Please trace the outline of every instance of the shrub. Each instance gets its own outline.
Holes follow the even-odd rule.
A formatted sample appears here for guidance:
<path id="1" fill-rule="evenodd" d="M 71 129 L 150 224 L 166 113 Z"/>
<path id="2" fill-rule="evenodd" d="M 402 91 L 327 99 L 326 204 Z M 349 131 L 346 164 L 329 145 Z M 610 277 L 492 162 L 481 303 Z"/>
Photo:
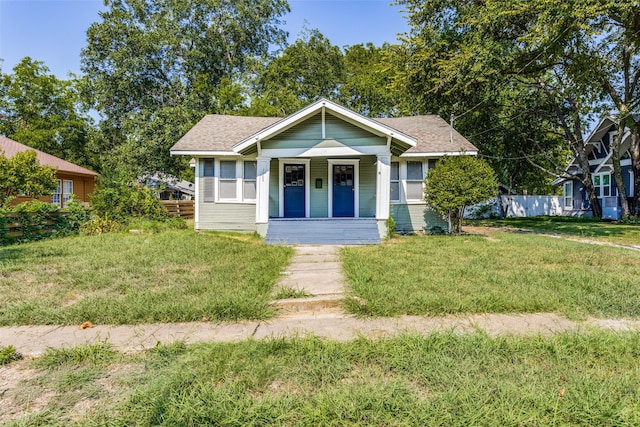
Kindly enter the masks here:
<path id="1" fill-rule="evenodd" d="M 100 180 L 97 190 L 93 194 L 89 196 L 92 204 L 92 212 L 99 217 L 106 218 L 108 217 L 115 221 L 126 222 L 129 217 L 141 217 L 158 220 L 165 220 L 168 216 L 167 210 L 151 189 L 143 187 L 129 179 L 124 177 L 107 177 Z"/>
<path id="2" fill-rule="evenodd" d="M 80 233 L 86 235 L 100 235 L 106 233 L 114 232 L 119 230 L 121 226 L 117 221 L 108 218 L 108 215 L 103 216 L 105 217 L 97 216 L 93 217 L 92 219 L 84 223 L 80 227 Z"/>
<path id="3" fill-rule="evenodd" d="M 25 202 L 4 209 L 2 214 L 3 218 L 0 222 L 0 243 L 7 244 L 18 242 L 38 240 L 52 236 L 65 227 L 66 220 L 56 205 L 36 200 Z M 19 235 L 10 236 L 8 227 L 9 223 L 19 224 L 14 229 Z"/>
<path id="4" fill-rule="evenodd" d="M 0 366 L 5 365 L 23 358 L 21 354 L 17 352 L 15 347 L 11 345 L 3 347 L 0 347 Z"/>
<path id="5" fill-rule="evenodd" d="M 390 212 L 388 219 L 385 222 L 387 230 L 387 238 L 391 238 L 397 235 L 397 225 Z"/>

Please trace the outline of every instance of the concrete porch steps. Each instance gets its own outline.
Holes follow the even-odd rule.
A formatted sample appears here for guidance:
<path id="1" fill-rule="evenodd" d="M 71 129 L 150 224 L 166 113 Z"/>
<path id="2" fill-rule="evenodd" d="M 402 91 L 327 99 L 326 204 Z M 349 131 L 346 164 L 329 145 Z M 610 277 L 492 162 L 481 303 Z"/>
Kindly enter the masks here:
<path id="1" fill-rule="evenodd" d="M 270 219 L 265 240 L 267 244 L 314 244 L 347 245 L 380 244 L 380 237 L 376 220 L 372 218 L 306 218 L 302 219 Z"/>

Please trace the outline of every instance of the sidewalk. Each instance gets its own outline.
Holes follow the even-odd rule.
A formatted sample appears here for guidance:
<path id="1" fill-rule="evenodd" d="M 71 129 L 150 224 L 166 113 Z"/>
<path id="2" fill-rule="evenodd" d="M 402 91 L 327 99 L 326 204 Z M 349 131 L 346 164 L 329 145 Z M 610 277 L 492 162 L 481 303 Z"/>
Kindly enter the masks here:
<path id="1" fill-rule="evenodd" d="M 333 313 L 306 314 L 263 321 L 251 321 L 215 324 L 207 322 L 121 326 L 99 325 L 82 330 L 75 326 L 36 326 L 0 327 L 0 346 L 13 345 L 23 355 L 39 355 L 49 347 L 65 347 L 98 342 L 109 342 L 117 349 L 129 352 L 142 350 L 153 347 L 158 343 L 168 344 L 179 340 L 189 344 L 209 341 L 236 342 L 248 339 L 285 338 L 311 334 L 323 338 L 342 341 L 363 337 L 372 339 L 397 335 L 405 332 L 423 334 L 445 331 L 467 333 L 482 330 L 492 336 L 507 335 L 541 334 L 546 335 L 570 331 L 587 331 L 593 329 L 624 330 L 640 331 L 640 320 L 591 319 L 581 322 L 572 321 L 552 313 L 526 314 L 484 314 L 480 315 L 435 317 L 405 316 L 397 318 L 378 318 L 364 319 Z"/>
<path id="2" fill-rule="evenodd" d="M 595 328 L 615 330 L 640 330 L 640 320 L 590 319 L 582 322 L 572 321 L 553 313 L 523 314 L 484 314 L 465 316 L 426 317 L 418 316 L 404 316 L 396 318 L 357 318 L 343 313 L 340 304 L 344 294 L 344 277 L 338 257 L 339 246 L 295 246 L 295 255 L 276 286 L 276 291 L 280 288 L 301 290 L 311 297 L 273 301 L 272 304 L 280 309 L 280 316 L 264 321 L 251 321 L 218 323 L 204 322 L 113 326 L 109 325 L 97 325 L 83 330 L 76 326 L 34 326 L 0 327 L 0 346 L 13 345 L 23 355 L 39 355 L 50 347 L 65 347 L 98 342 L 109 342 L 117 349 L 124 351 L 138 351 L 153 347 L 160 343 L 166 344 L 177 341 L 195 343 L 212 341 L 227 342 L 236 342 L 248 339 L 285 338 L 311 334 L 323 338 L 342 341 L 363 337 L 372 339 L 406 333 L 430 334 L 434 332 L 453 331 L 457 333 L 467 333 L 481 330 L 493 336 L 515 334 L 551 334 L 569 331 L 585 331 Z"/>

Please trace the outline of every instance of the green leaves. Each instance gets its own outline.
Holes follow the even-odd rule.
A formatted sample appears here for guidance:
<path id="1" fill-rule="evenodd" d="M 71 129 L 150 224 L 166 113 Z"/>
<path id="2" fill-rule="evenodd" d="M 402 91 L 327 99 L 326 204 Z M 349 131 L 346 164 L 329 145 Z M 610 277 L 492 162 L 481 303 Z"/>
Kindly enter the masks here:
<path id="1" fill-rule="evenodd" d="M 460 153 L 460 155 L 443 157 L 429 173 L 425 181 L 425 199 L 430 206 L 443 215 L 455 217 L 457 233 L 460 233 L 460 224 L 463 208 L 468 206 L 486 201 L 495 196 L 497 189 L 497 182 L 492 168 L 482 159 Z"/>
<path id="2" fill-rule="evenodd" d="M 34 197 L 46 195 L 50 195 L 57 186 L 55 175 L 57 169 L 47 166 L 40 166 L 35 151 L 30 150 L 18 153 L 10 158 L 6 158 L 0 150 L 0 207 L 6 204 L 14 197 L 20 194 L 28 193 Z"/>

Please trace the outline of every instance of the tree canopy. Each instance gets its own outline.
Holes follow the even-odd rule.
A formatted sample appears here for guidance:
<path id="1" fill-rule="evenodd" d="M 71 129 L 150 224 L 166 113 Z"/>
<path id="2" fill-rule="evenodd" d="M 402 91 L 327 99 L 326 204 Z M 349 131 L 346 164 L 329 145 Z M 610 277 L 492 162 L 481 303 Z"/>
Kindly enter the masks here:
<path id="1" fill-rule="evenodd" d="M 446 156 L 436 163 L 435 168 L 429 171 L 425 181 L 425 199 L 432 208 L 453 222 L 451 232 L 460 233 L 464 207 L 487 201 L 497 195 L 497 183 L 495 175 L 489 164 L 485 161 L 477 157 L 461 154 L 456 156 Z"/>
<path id="2" fill-rule="evenodd" d="M 13 157 L 7 158 L 0 150 L 0 207 L 4 206 L 15 197 L 19 195 L 29 193 L 32 197 L 37 197 L 51 194 L 57 185 L 56 178 L 56 169 L 48 166 L 41 166 L 37 159 L 36 152 L 32 150 L 16 153 Z"/>

